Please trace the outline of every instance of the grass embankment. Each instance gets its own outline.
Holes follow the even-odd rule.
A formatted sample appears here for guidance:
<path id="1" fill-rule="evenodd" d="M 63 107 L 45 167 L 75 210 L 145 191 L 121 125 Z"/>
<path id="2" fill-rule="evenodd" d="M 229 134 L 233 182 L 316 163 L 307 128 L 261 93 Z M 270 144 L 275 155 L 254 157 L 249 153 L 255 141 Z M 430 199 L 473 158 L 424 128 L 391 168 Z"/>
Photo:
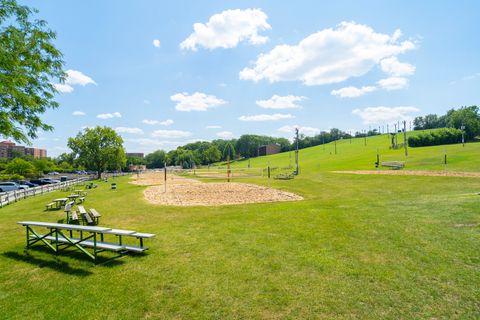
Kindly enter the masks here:
<path id="1" fill-rule="evenodd" d="M 14 223 L 21 220 L 57 221 L 65 216 L 60 212 L 44 212 L 44 204 L 65 193 L 54 193 L 25 200 L 0 209 L 0 315 L 4 318 L 132 319 L 143 318 L 326 318 L 455 318 L 480 318 L 480 235 L 479 178 L 467 178 L 403 176 L 364 176 L 329 173 L 333 170 L 372 169 L 376 150 L 374 143 L 363 146 L 363 140 L 357 139 L 350 145 L 348 140 L 337 143 L 338 154 L 334 156 L 330 145 L 301 150 L 302 175 L 290 181 L 269 181 L 270 185 L 300 194 L 306 198 L 300 202 L 211 207 L 169 207 L 150 205 L 143 198 L 144 187 L 127 183 L 128 178 L 118 178 L 118 191 L 109 190 L 109 184 L 99 182 L 99 188 L 89 192 L 85 206 L 95 208 L 103 214 L 101 225 L 156 233 L 158 237 L 149 242 L 150 252 L 143 256 L 128 256 L 109 264 L 93 267 L 91 262 L 75 255 L 55 257 L 38 249 L 24 253 L 24 229 Z M 457 145 L 446 148 L 452 152 L 450 170 L 478 171 L 480 145 L 471 144 L 463 148 Z M 407 167 L 413 169 L 416 160 L 422 170 L 438 168 L 432 159 L 441 159 L 443 147 L 411 149 Z M 289 153 L 251 160 L 252 166 L 261 167 L 269 160 L 275 165 L 288 164 Z M 393 160 L 401 160 L 401 150 L 381 151 Z M 250 182 L 267 184 L 267 180 L 250 178 Z M 383 139 L 388 146 L 387 137 L 376 137 L 368 140 Z"/>

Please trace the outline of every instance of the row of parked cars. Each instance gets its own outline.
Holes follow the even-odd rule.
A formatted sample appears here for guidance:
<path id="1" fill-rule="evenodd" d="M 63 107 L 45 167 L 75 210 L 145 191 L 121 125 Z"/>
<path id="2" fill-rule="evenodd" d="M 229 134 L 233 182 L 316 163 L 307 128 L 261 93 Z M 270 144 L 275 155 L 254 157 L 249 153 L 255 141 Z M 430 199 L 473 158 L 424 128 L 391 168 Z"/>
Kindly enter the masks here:
<path id="1" fill-rule="evenodd" d="M 41 178 L 39 179 L 33 179 L 29 181 L 22 180 L 22 181 L 0 182 L 0 192 L 5 192 L 17 190 L 22 190 L 38 186 L 59 183 L 60 181 L 55 179 L 45 178 Z"/>

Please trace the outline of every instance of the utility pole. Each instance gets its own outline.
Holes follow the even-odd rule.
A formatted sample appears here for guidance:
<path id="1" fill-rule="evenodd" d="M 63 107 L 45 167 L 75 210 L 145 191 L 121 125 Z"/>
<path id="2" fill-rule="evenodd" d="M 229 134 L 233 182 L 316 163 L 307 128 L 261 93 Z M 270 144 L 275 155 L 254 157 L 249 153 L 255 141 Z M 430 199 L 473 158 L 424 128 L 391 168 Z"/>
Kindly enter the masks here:
<path id="1" fill-rule="evenodd" d="M 397 138 L 398 134 L 397 136 L 398 130 L 396 129 L 400 127 L 397 127 L 397 124 L 393 124 L 395 125 L 395 148 L 398 144 L 398 136 Z"/>
<path id="2" fill-rule="evenodd" d="M 462 144 L 463 148 L 465 145 L 464 132 L 465 128 L 463 120 L 462 123 L 461 127 L 462 133 Z"/>
<path id="3" fill-rule="evenodd" d="M 295 175 L 298 175 L 299 173 L 299 158 L 298 160 L 299 152 L 298 148 L 299 146 L 299 132 L 298 128 L 295 128 L 296 138 L 296 147 L 295 156 L 296 166 Z"/>
<path id="4" fill-rule="evenodd" d="M 337 153 L 337 146 L 336 141 L 338 140 L 334 140 L 335 156 Z"/>
<path id="5" fill-rule="evenodd" d="M 403 122 L 404 126 L 404 130 L 403 128 L 404 134 L 404 142 L 405 156 L 408 156 L 407 142 L 406 133 L 406 121 L 404 120 Z"/>
<path id="6" fill-rule="evenodd" d="M 364 132 L 364 146 L 368 145 L 367 144 L 367 134 L 365 129 L 363 130 Z"/>

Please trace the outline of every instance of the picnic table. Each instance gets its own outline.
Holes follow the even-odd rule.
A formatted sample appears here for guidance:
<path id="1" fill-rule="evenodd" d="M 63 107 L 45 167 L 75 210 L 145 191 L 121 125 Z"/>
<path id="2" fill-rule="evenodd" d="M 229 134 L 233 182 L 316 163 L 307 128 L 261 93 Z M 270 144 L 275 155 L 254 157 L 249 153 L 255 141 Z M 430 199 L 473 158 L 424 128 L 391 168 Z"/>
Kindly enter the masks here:
<path id="1" fill-rule="evenodd" d="M 72 194 L 76 194 L 80 196 L 86 196 L 87 194 L 87 192 L 83 190 L 74 190 Z"/>
<path id="2" fill-rule="evenodd" d="M 55 200 L 51 201 L 55 203 L 55 208 L 59 209 L 60 208 L 65 205 L 68 200 L 68 198 L 59 198 L 57 199 L 53 199 Z"/>
<path id="3" fill-rule="evenodd" d="M 80 197 L 78 194 L 71 194 L 67 196 L 68 199 L 75 202 L 76 199 Z"/>
<path id="4" fill-rule="evenodd" d="M 131 230 L 126 230 L 114 229 L 106 227 L 74 225 L 33 221 L 22 221 L 16 223 L 26 227 L 26 233 L 27 249 L 36 243 L 40 242 L 56 253 L 56 255 L 68 248 L 76 248 L 97 263 L 97 254 L 103 251 L 110 251 L 119 253 L 119 256 L 129 252 L 143 252 L 149 248 L 143 247 L 143 239 L 155 237 L 155 234 L 141 233 Z M 123 244 L 122 239 L 123 235 L 140 239 L 140 246 Z M 104 241 L 104 235 L 114 235 L 118 237 L 118 243 Z M 49 232 L 42 234 L 37 232 L 34 228 L 46 228 Z M 75 231 L 77 235 L 72 235 Z"/>

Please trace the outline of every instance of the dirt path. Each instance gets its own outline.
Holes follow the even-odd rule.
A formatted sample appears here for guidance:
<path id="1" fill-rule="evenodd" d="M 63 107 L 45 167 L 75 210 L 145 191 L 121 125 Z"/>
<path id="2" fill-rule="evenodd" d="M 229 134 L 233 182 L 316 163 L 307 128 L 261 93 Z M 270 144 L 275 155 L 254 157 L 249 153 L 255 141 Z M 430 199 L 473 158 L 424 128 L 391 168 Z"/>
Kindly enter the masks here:
<path id="1" fill-rule="evenodd" d="M 356 170 L 354 171 L 331 171 L 334 173 L 354 174 L 365 175 L 394 175 L 417 176 L 439 176 L 446 177 L 444 176 L 451 177 L 480 177 L 480 172 L 455 172 L 433 171 L 420 171 L 398 170 Z"/>
<path id="2" fill-rule="evenodd" d="M 211 206 L 241 204 L 274 202 L 287 201 L 295 201 L 304 200 L 301 196 L 276 189 L 251 184 L 237 183 L 204 183 L 193 179 L 189 179 L 170 174 L 167 177 L 167 190 L 165 193 L 164 178 L 163 173 L 147 173 L 141 174 L 138 178 L 134 175 L 132 183 L 140 185 L 151 185 L 143 192 L 146 200 L 155 204 L 182 206 Z"/>

